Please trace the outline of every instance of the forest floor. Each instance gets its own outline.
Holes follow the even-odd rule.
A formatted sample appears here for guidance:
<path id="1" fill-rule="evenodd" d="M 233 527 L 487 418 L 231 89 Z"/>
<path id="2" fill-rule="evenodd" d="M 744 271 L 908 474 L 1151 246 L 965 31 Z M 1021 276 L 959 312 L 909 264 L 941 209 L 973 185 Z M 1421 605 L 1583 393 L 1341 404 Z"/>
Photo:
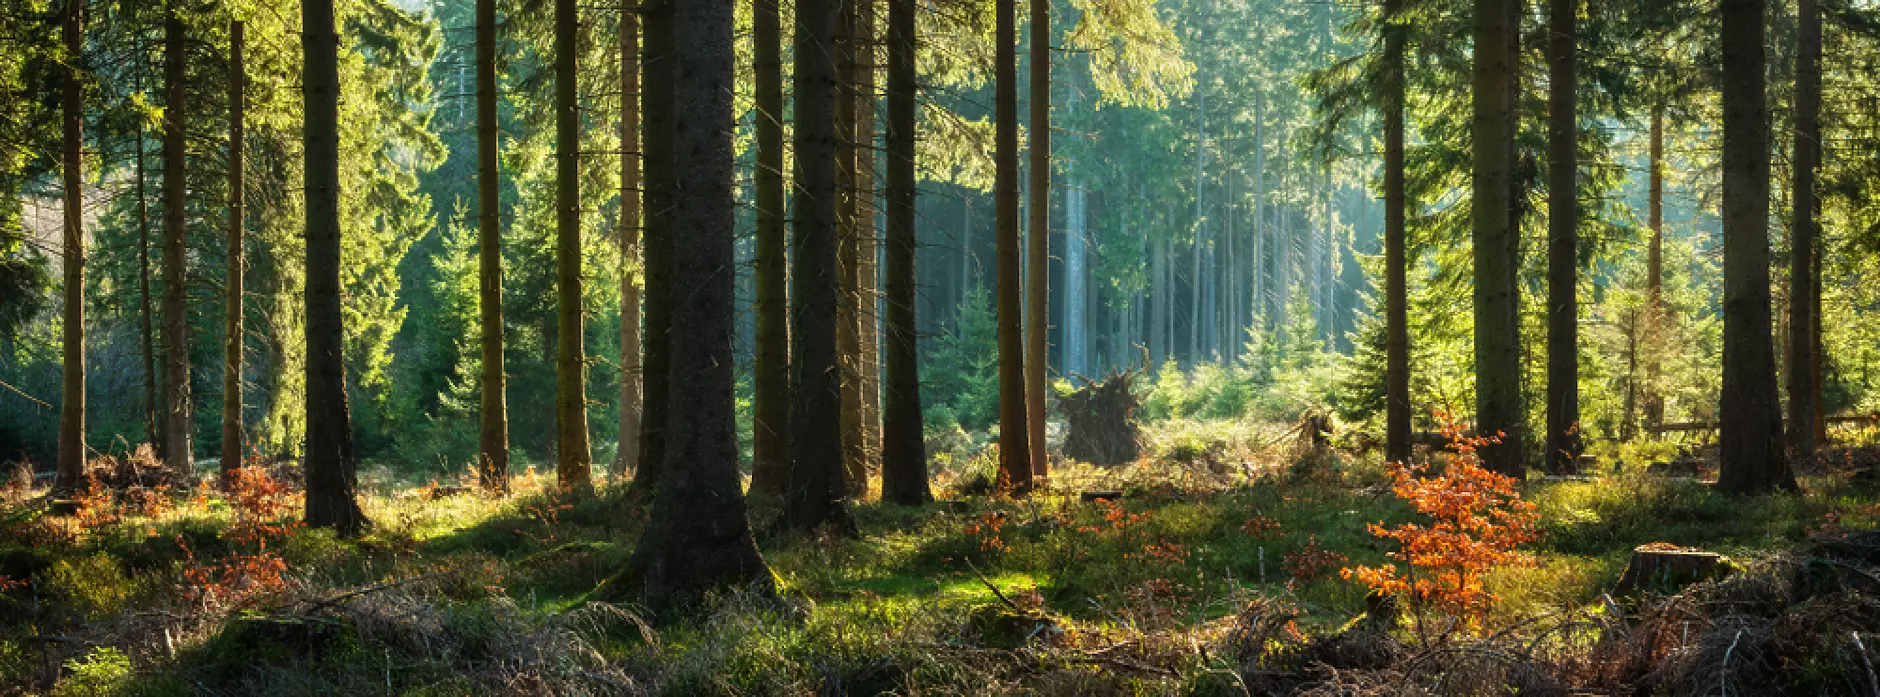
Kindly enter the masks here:
<path id="1" fill-rule="evenodd" d="M 1531 479 L 1519 490 L 1538 510 L 1541 538 L 1527 547 L 1536 564 L 1491 569 L 1485 585 L 1499 600 L 1476 627 L 1416 611 L 1366 635 L 1367 588 L 1341 576 L 1341 568 L 1385 564 L 1393 543 L 1373 537 L 1366 525 L 1415 520 L 1373 454 L 1272 445 L 1284 425 L 1192 422 L 1155 426 L 1148 458 L 1123 468 L 1070 467 L 1054 473 L 1049 488 L 1021 501 L 969 494 L 986 463 L 973 459 L 936 474 L 937 503 L 919 508 L 859 503 L 860 539 L 760 535 L 759 543 L 781 586 L 780 599 L 730 592 L 683 618 L 656 623 L 633 608 L 587 602 L 585 596 L 627 560 L 646 515 L 611 488 L 578 502 L 547 493 L 553 479 L 529 471 L 502 501 L 448 486 L 402 482 L 379 469 L 363 476 L 364 507 L 376 526 L 356 542 L 298 528 L 292 485 L 258 480 L 228 496 L 208 491 L 94 493 L 70 516 L 53 516 L 34 492 L 14 488 L 0 509 L 0 695 L 334 695 L 611 694 L 707 695 L 1040 694 L 1047 695 L 1476 694 L 1654 685 L 1672 694 L 1724 685 L 1748 695 L 1769 684 L 1807 694 L 1866 694 L 1879 687 L 1859 631 L 1880 631 L 1870 531 L 1880 515 L 1880 490 L 1839 469 L 1806 474 L 1803 493 L 1742 500 L 1716 494 L 1698 480 L 1645 474 L 1639 466 L 1572 480 Z M 1735 575 L 1695 586 L 1609 594 L 1636 546 L 1660 541 L 1730 555 Z M 1831 591 L 1809 585 L 1819 561 L 1836 570 Z M 777 512 L 758 501 L 751 514 L 760 532 Z M 1836 543 L 1856 552 L 1821 552 Z"/>

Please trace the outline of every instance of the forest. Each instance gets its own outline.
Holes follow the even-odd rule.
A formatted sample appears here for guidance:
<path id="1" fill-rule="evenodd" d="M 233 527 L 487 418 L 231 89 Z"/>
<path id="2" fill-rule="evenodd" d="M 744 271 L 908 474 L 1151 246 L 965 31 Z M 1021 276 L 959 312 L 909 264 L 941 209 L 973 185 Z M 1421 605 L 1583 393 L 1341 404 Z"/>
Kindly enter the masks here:
<path id="1" fill-rule="evenodd" d="M 1880 0 L 0 0 L 0 696 L 236 695 L 1838 695 L 1879 697 L 1880 395 Z"/>

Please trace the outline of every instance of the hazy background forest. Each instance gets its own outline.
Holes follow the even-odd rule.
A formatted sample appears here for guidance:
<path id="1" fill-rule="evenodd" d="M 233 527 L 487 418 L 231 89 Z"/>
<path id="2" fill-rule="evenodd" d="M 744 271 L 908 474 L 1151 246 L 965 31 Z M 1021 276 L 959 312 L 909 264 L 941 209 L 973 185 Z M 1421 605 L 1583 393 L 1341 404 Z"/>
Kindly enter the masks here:
<path id="1" fill-rule="evenodd" d="M 1051 227 L 1049 364 L 1053 381 L 1120 368 L 1174 361 L 1181 371 L 1147 383 L 1150 415 L 1287 418 L 1324 406 L 1357 423 L 1381 414 L 1384 334 L 1378 303 L 1383 223 L 1377 117 L 1361 110 L 1373 8 L 1338 3 L 1163 2 L 1120 4 L 1095 23 L 1081 4 L 1057 11 Z M 347 194 L 347 362 L 361 456 L 423 477 L 457 473 L 476 455 L 475 139 L 469 3 L 367 3 L 353 21 L 382 46 L 350 63 L 346 79 L 371 95 L 348 103 L 346 169 L 365 186 Z M 1668 422 L 1715 420 L 1720 346 L 1718 103 L 1703 71 L 1715 59 L 1710 12 L 1676 23 L 1678 8 L 1590 7 L 1582 63 L 1582 426 L 1596 438 L 1616 437 L 1642 422 L 1639 394 L 1662 395 Z M 983 431 L 997 419 L 991 303 L 993 246 L 989 6 L 941 3 L 923 12 L 918 289 L 924 401 L 930 428 Z M 90 442 L 119 450 L 147 440 L 140 221 L 162 218 L 154 120 L 162 104 L 158 31 L 98 23 L 123 34 L 106 36 L 93 134 L 104 168 L 87 168 L 90 229 Z M 1424 431 L 1432 410 L 1471 411 L 1467 200 L 1467 45 L 1412 39 L 1408 113 L 1413 399 Z M 518 463 L 552 461 L 553 177 L 546 13 L 523 13 L 504 23 L 501 100 L 510 426 Z M 295 377 L 300 359 L 295 203 L 284 196 L 293 120 L 291 35 L 254 31 L 249 126 L 257 175 L 251 221 L 245 416 L 249 445 L 265 456 L 294 455 L 303 436 Z M 1872 209 L 1867 197 L 1871 39 L 1854 30 L 1827 33 L 1823 201 L 1824 408 L 1833 413 L 1872 411 L 1876 321 L 1865 292 Z M 619 13 L 584 9 L 580 68 L 586 343 L 595 462 L 612 462 L 618 412 L 619 300 L 618 199 Z M 49 464 L 56 441 L 59 374 L 57 293 L 58 183 L 32 149 L 17 149 L 6 215 L 29 233 L 8 246 L 14 292 L 0 378 L 19 391 L 0 401 L 0 453 Z M 213 53 L 226 24 L 205 6 L 189 66 L 192 140 L 188 301 L 195 446 L 204 457 L 220 452 L 221 386 L 223 302 L 221 154 L 226 61 Z M 1521 264 L 1524 398 L 1538 434 L 1544 391 L 1546 186 L 1528 164 Z M 739 80 L 739 387 L 748 408 L 753 354 L 753 112 L 748 80 Z M 1640 325 L 1647 280 L 1650 133 L 1655 107 L 1664 117 L 1664 328 Z M 1530 162 L 1544 157 L 1544 83 L 1525 82 L 1519 146 Z M 1462 7 L 1421 6 L 1413 31 L 1433 39 L 1467 27 Z M 1789 63 L 1771 61 L 1775 143 L 1788 142 Z M 148 195 L 139 199 L 135 140 L 144 131 Z M 1638 355 L 1661 352 L 1664 369 L 1648 380 Z M 1792 12 L 1776 11 L 1771 35 L 1794 31 Z M 1779 159 L 1772 191 L 1784 202 L 1787 171 Z M 1541 50 L 1528 47 L 1525 71 L 1543 71 Z M 749 411 L 739 418 L 748 458 Z M 148 269 L 160 294 L 163 268 Z"/>
<path id="2" fill-rule="evenodd" d="M 1880 5 L 1870 0 L 1179 0 L 0 0 L 0 695 L 353 694 L 930 694 L 1153 695 L 1880 694 L 1868 641 L 1880 630 L 1880 205 Z"/>

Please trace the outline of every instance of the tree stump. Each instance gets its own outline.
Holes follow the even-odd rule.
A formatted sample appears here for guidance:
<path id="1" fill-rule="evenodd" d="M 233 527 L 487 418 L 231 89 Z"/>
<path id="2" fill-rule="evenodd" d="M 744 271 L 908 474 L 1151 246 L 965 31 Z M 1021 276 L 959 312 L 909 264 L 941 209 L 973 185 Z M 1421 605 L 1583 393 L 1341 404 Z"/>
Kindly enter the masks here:
<path id="1" fill-rule="evenodd" d="M 1726 574 L 1729 568 L 1723 555 L 1685 548 L 1661 542 L 1642 545 L 1634 549 L 1627 567 L 1614 588 L 1615 593 L 1626 593 L 1647 586 L 1667 588 L 1675 588 Z"/>
<path id="2" fill-rule="evenodd" d="M 1059 399 L 1059 406 L 1068 423 L 1068 433 L 1063 447 L 1064 455 L 1070 459 L 1100 465 L 1114 465 L 1132 462 L 1140 456 L 1141 446 L 1140 426 L 1134 414 L 1140 406 L 1131 386 L 1137 371 L 1112 372 L 1101 382 L 1093 382 L 1081 376 L 1074 376 L 1084 382 L 1084 386 Z"/>

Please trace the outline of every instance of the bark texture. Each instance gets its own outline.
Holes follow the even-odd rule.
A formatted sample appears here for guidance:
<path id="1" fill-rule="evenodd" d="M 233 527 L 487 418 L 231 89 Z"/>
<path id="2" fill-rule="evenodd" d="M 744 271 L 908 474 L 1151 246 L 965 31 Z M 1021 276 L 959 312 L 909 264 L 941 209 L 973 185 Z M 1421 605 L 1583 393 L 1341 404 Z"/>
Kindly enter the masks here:
<path id="1" fill-rule="evenodd" d="M 556 448 L 558 485 L 561 490 L 584 493 L 592 490 L 590 445 L 586 415 L 584 333 L 582 302 L 582 235 L 580 225 L 580 122 L 576 91 L 578 5 L 576 0 L 555 0 L 555 61 L 557 260 Z"/>
<path id="2" fill-rule="evenodd" d="M 65 54 L 61 100 L 62 136 L 61 170 L 63 191 L 63 237 L 61 246 L 63 299 L 62 336 L 62 389 L 56 469 L 53 490 L 62 495 L 78 489 L 84 476 L 86 415 L 84 272 L 86 257 L 83 222 L 82 131 L 82 100 L 79 65 L 83 58 L 82 0 L 68 0 L 62 12 L 61 31 Z"/>
<path id="3" fill-rule="evenodd" d="M 886 348 L 884 356 L 886 383 L 883 395 L 882 466 L 882 495 L 885 500 L 904 505 L 919 505 L 931 500 L 925 456 L 917 343 L 916 290 L 916 180 L 915 176 L 917 87 L 915 0 L 888 0 L 886 186 Z"/>
<path id="4" fill-rule="evenodd" d="M 790 483 L 785 522 L 792 528 L 808 531 L 827 526 L 852 535 L 856 527 L 847 505 L 843 466 L 840 375 L 837 352 L 838 289 L 838 156 L 841 136 L 835 120 L 839 91 L 836 59 L 826 48 L 835 44 L 839 14 L 835 0 L 798 0 L 795 39 L 794 105 L 795 129 L 795 199 L 791 221 L 792 248 L 791 395 L 789 422 Z"/>
<path id="5" fill-rule="evenodd" d="M 1000 489 L 1015 491 L 1029 491 L 1032 477 L 1028 434 L 1021 307 L 1019 201 L 1016 84 L 1016 0 L 997 0 L 995 76 L 995 169 L 997 285 L 996 321 L 999 350 L 1000 412 L 999 442 L 1000 452 Z"/>
<path id="6" fill-rule="evenodd" d="M 623 10 L 619 32 L 622 85 L 622 111 L 620 127 L 621 155 L 621 209 L 618 238 L 622 267 L 621 279 L 620 374 L 620 414 L 615 476 L 624 476 L 639 469 L 643 373 L 641 362 L 641 274 L 643 266 L 640 260 L 641 204 L 639 78 L 640 64 L 637 7 Z"/>
<path id="7" fill-rule="evenodd" d="M 734 90 L 733 7 L 731 0 L 689 0 L 676 4 L 674 70 L 680 86 L 674 103 L 674 151 L 686 164 L 674 183 L 687 194 L 674 200 L 670 215 L 673 234 L 670 259 L 677 277 L 688 279 L 688 292 L 672 294 L 672 322 L 668 336 L 682 351 L 672 351 L 669 380 L 686 388 L 670 392 L 666 475 L 647 530 L 637 546 L 626 573 L 614 593 L 660 608 L 689 600 L 708 590 L 741 587 L 767 594 L 773 590 L 773 578 L 757 548 L 747 520 L 740 480 L 734 418 L 734 255 L 735 219 L 732 94 Z"/>
<path id="8" fill-rule="evenodd" d="M 1386 26 L 1386 54 L 1383 111 L 1385 133 L 1384 178 L 1385 201 L 1386 349 L 1386 458 L 1390 462 L 1408 463 L 1411 456 L 1411 420 L 1409 385 L 1409 344 L 1407 324 L 1407 217 L 1405 187 L 1405 149 L 1404 132 L 1405 78 L 1404 67 L 1407 27 L 1395 22 L 1402 8 L 1402 0 L 1384 0 L 1384 14 L 1394 22 Z"/>
<path id="9" fill-rule="evenodd" d="M 641 253 L 644 285 L 643 403 L 646 407 L 641 424 L 640 465 L 632 486 L 636 496 L 649 496 L 659 491 L 659 482 L 665 473 L 665 433 L 669 422 L 666 411 L 669 392 L 669 358 L 672 352 L 667 333 L 672 323 L 671 303 L 673 278 L 666 250 L 672 240 L 671 213 L 678 200 L 676 187 L 677 152 L 673 149 L 674 103 L 679 87 L 671 58 L 677 47 L 673 37 L 675 0 L 649 0 L 641 5 L 643 25 L 641 113 L 643 117 L 642 146 L 644 221 Z"/>
<path id="10" fill-rule="evenodd" d="M 753 0 L 753 30 L 755 75 L 757 163 L 754 174 L 756 218 L 755 289 L 755 351 L 753 383 L 753 455 L 751 491 L 774 496 L 782 496 L 788 488 L 789 466 L 788 446 L 790 369 L 785 235 L 786 219 L 783 168 L 784 151 L 781 37 L 781 13 L 778 0 Z"/>
<path id="11" fill-rule="evenodd" d="M 346 386 L 343 347 L 344 323 L 341 299 L 341 248 L 339 216 L 340 183 L 338 169 L 338 32 L 335 22 L 333 0 L 302 0 L 302 47 L 304 58 L 304 134 L 306 201 L 306 411 L 307 431 L 305 521 L 311 527 L 333 528 L 342 536 L 355 536 L 370 524 L 356 502 L 356 468 Z"/>
<path id="12" fill-rule="evenodd" d="M 1481 450 L 1486 468 L 1508 476 L 1522 477 L 1525 468 L 1521 455 L 1520 345 L 1518 338 L 1518 290 L 1514 273 L 1518 260 L 1518 240 L 1511 224 L 1515 120 L 1512 84 L 1515 19 L 1509 0 L 1475 0 L 1473 95 L 1473 170 L 1474 356 L 1476 363 L 1476 425 L 1478 432 L 1500 441 Z"/>
<path id="13" fill-rule="evenodd" d="M 1048 0 L 1033 0 L 1030 4 L 1030 45 L 1031 49 L 1030 82 L 1030 139 L 1028 253 L 1027 257 L 1025 378 L 1029 455 L 1033 477 L 1048 477 L 1048 460 L 1045 447 L 1048 310 L 1049 273 L 1048 269 L 1051 171 L 1050 121 L 1050 21 Z"/>
<path id="14" fill-rule="evenodd" d="M 1578 313 L 1577 290 L 1578 271 L 1577 143 L 1577 15 L 1579 0 L 1551 0 L 1549 42 L 1549 220 L 1547 404 L 1546 471 L 1555 474 L 1575 474 L 1583 446 L 1579 426 Z"/>
<path id="15" fill-rule="evenodd" d="M 172 7 L 165 21 L 165 72 L 166 90 L 163 149 L 164 183 L 164 207 L 162 264 L 164 285 L 162 298 L 163 386 L 162 428 L 164 432 L 165 464 L 173 473 L 187 478 L 193 475 L 192 414 L 188 333 L 186 219 L 187 196 L 186 143 L 187 127 L 186 26 Z"/>
<path id="16" fill-rule="evenodd" d="M 496 0 L 477 0 L 475 40 L 476 84 L 478 224 L 480 344 L 481 355 L 480 376 L 479 484 L 487 491 L 507 493 L 509 482 L 509 447 L 507 426 L 501 222 L 499 206 L 499 153 L 495 64 Z"/>
<path id="17" fill-rule="evenodd" d="M 1723 74 L 1722 220 L 1724 257 L 1723 370 L 1720 410 L 1719 490 L 1734 493 L 1760 493 L 1796 487 L 1782 448 L 1781 419 L 1773 344 L 1767 221 L 1770 179 L 1769 132 L 1765 82 L 1765 0 L 1724 0 L 1720 1 Z"/>

